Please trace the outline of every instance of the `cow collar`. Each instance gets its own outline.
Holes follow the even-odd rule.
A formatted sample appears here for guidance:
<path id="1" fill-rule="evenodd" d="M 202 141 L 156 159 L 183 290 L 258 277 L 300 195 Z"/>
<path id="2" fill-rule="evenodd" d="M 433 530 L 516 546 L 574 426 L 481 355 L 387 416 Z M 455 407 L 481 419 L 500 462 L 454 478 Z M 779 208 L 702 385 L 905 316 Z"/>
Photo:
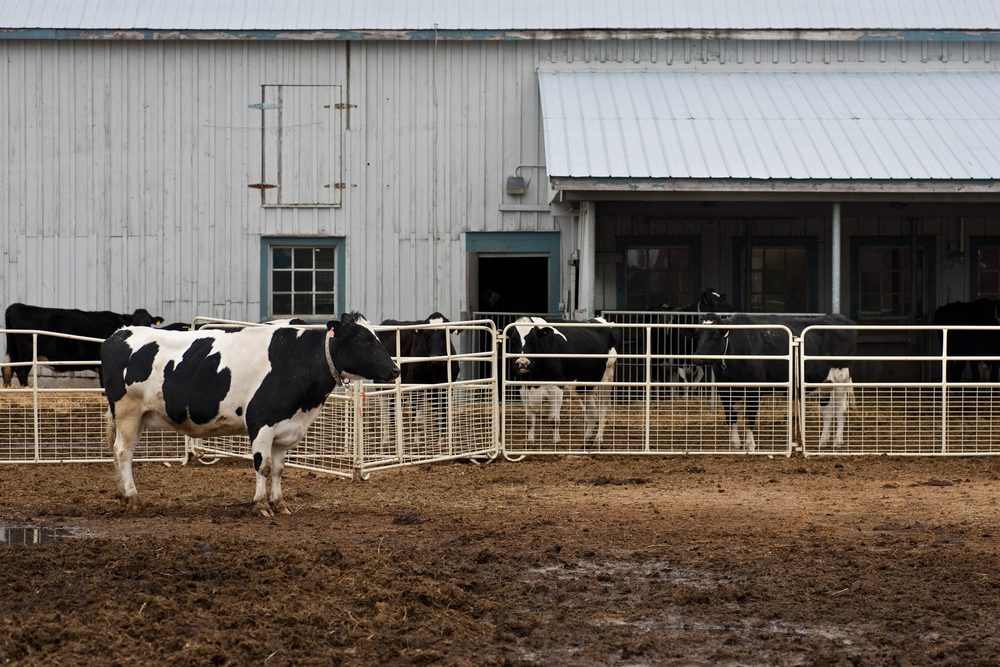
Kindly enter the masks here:
<path id="1" fill-rule="evenodd" d="M 330 373 L 334 380 L 335 386 L 343 385 L 346 384 L 340 373 L 336 368 L 333 362 L 330 347 L 330 342 L 333 337 L 329 335 L 324 337 L 324 341 L 323 341 L 325 356 Z"/>

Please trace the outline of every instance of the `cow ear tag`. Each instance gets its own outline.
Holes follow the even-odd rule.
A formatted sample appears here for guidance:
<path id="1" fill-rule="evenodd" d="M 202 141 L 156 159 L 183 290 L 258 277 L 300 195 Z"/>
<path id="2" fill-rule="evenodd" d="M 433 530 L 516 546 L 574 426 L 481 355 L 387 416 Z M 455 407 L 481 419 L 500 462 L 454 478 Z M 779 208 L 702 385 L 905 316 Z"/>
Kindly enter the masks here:
<path id="1" fill-rule="evenodd" d="M 334 331 L 332 328 L 328 330 L 328 338 L 330 338 L 330 339 L 334 338 Z"/>

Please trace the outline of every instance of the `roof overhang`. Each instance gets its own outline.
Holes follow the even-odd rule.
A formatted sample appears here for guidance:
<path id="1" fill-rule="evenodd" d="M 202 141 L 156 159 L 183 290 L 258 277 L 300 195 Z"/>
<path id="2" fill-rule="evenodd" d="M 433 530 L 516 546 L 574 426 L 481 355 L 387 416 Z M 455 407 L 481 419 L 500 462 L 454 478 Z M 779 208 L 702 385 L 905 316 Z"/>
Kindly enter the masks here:
<path id="1" fill-rule="evenodd" d="M 1000 181 L 817 181 L 710 179 L 550 178 L 550 186 L 556 193 L 556 199 L 566 201 L 645 201 L 756 200 L 779 201 L 823 201 L 948 202 L 1000 202 Z"/>
<path id="2" fill-rule="evenodd" d="M 864 198 L 996 201 L 1000 194 L 1000 72 L 992 69 L 940 70 L 905 69 L 896 71 L 860 67 L 851 71 L 830 71 L 814 68 L 787 71 L 665 68 L 541 69 L 539 75 L 547 169 L 551 188 L 564 199 L 682 199 L 742 197 L 794 199 Z"/>

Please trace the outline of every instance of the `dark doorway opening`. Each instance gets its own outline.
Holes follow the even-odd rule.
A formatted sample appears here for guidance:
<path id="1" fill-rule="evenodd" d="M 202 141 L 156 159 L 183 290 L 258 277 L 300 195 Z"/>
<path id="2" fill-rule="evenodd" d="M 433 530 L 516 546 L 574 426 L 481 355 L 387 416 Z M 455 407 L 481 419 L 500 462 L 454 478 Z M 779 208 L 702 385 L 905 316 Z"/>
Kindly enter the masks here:
<path id="1" fill-rule="evenodd" d="M 521 255 L 493 256 L 480 256 L 478 260 L 478 309 L 483 312 L 544 313 L 548 312 L 549 296 L 549 257 L 542 255 L 527 256 Z"/>

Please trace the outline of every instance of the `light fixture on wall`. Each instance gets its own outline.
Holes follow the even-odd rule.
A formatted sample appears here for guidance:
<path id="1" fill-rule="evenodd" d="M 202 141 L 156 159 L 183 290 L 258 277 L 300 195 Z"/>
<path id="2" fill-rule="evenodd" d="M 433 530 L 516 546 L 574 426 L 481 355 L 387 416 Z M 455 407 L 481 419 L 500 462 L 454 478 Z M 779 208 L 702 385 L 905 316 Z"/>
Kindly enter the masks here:
<path id="1" fill-rule="evenodd" d="M 524 177 L 517 175 L 507 176 L 505 190 L 506 194 L 512 196 L 520 196 L 524 194 L 527 186 Z"/>
<path id="2" fill-rule="evenodd" d="M 507 176 L 505 181 L 504 194 L 508 196 L 519 197 L 525 195 L 528 187 L 531 183 L 531 179 L 526 177 L 521 174 L 521 169 L 534 169 L 540 174 L 544 174 L 545 165 L 539 164 L 518 164 L 514 169 L 512 175 Z"/>

